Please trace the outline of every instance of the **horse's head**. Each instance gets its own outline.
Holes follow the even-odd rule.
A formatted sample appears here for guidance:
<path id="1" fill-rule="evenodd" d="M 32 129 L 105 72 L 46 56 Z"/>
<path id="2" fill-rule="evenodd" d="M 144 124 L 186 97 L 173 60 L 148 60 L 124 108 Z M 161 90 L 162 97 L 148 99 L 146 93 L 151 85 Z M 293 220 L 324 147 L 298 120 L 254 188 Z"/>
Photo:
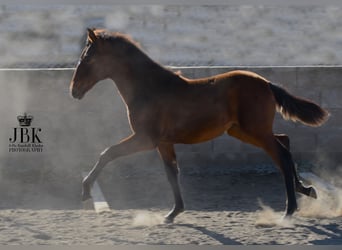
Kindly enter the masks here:
<path id="1" fill-rule="evenodd" d="M 88 34 L 86 46 L 83 50 L 77 65 L 70 84 L 70 92 L 73 98 L 81 99 L 98 81 L 108 78 L 108 73 L 105 66 L 108 59 L 108 51 L 106 54 L 104 47 L 104 42 L 99 35 L 101 31 L 97 30 L 88 29 Z"/>
<path id="2" fill-rule="evenodd" d="M 120 81 L 130 78 L 133 68 L 141 68 L 142 62 L 148 60 L 148 58 L 140 49 L 139 44 L 133 41 L 129 36 L 119 33 L 109 32 L 105 30 L 97 29 L 88 29 L 88 34 L 86 46 L 83 50 L 70 84 L 70 93 L 74 98 L 81 99 L 98 81 L 109 78 Z M 138 61 L 140 64 L 137 66 Z"/>

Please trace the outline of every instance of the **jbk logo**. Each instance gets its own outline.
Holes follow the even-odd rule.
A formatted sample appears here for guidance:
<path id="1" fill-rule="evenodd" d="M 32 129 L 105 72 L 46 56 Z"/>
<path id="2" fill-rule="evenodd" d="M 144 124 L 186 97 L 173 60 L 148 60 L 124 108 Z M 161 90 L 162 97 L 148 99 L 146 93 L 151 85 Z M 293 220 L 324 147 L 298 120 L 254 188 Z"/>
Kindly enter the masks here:
<path id="1" fill-rule="evenodd" d="M 19 143 L 30 143 L 28 142 L 35 143 L 42 143 L 42 142 L 39 137 L 38 133 L 42 131 L 41 128 L 26 128 L 20 127 L 22 128 L 14 128 L 14 132 L 13 137 L 12 137 L 8 140 L 12 143 L 18 142 Z"/>
<path id="2" fill-rule="evenodd" d="M 13 128 L 13 135 L 9 139 L 10 144 L 9 145 L 9 152 L 43 152 L 43 146 L 42 141 L 40 137 L 40 133 L 42 132 L 42 128 L 32 127 L 31 128 L 31 124 L 33 120 L 33 115 L 27 115 L 25 112 L 24 115 L 16 116 L 20 127 Z"/>

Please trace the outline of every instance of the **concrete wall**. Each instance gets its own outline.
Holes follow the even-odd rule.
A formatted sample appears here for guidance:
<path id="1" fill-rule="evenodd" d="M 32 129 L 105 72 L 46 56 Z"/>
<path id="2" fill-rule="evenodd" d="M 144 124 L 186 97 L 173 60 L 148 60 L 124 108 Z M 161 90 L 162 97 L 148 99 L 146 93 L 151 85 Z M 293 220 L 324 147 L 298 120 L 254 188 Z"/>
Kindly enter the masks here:
<path id="1" fill-rule="evenodd" d="M 29 3 L 0 5 L 0 55 L 0 67 L 20 67 L 42 65 L 69 65 L 74 66 L 84 45 L 85 27 L 105 27 L 111 30 L 128 33 L 141 44 L 146 52 L 153 58 L 167 65 L 332 65 L 342 64 L 342 38 L 339 31 L 342 24 L 342 15 L 341 6 L 319 5 L 314 6 L 238 5 L 187 5 L 99 4 L 88 5 L 81 3 L 77 4 L 41 3 L 37 6 Z"/>
<path id="2" fill-rule="evenodd" d="M 72 70 L 1 70 L 0 75 L 0 90 L 1 102 L 0 111 L 1 123 L 0 140 L 1 150 L 0 155 L 1 159 L 0 164 L 2 175 L 9 176 L 14 175 L 31 176 L 33 172 L 36 177 L 46 178 L 50 176 L 65 178 L 70 175 L 78 174 L 83 170 L 89 170 L 96 161 L 101 151 L 130 134 L 124 105 L 113 83 L 108 80 L 101 82 L 80 101 L 76 101 L 69 96 L 69 84 L 72 74 Z M 293 155 L 296 161 L 302 165 L 337 165 L 341 162 L 342 126 L 342 85 L 340 81 L 342 77 L 342 67 L 256 67 L 246 69 L 259 73 L 273 82 L 282 84 L 292 93 L 315 101 L 331 112 L 331 117 L 325 125 L 319 128 L 312 128 L 286 121 L 277 114 L 274 131 L 278 133 L 285 133 L 290 136 Z M 176 145 L 180 165 L 184 173 L 228 173 L 234 171 L 246 171 L 266 168 L 273 164 L 268 156 L 257 148 L 245 144 L 233 138 L 224 135 L 209 142 L 193 145 Z M 9 138 L 13 132 L 13 127 L 18 127 L 17 116 L 25 112 L 34 116 L 32 126 L 42 128 L 41 137 L 45 150 L 41 153 L 8 153 Z M 110 165 L 118 167 L 119 174 L 128 175 L 135 171 L 141 171 L 148 174 L 158 169 L 162 170 L 161 163 L 156 152 L 148 152 L 121 159 Z M 186 77 L 201 77 L 213 75 L 234 69 L 229 67 L 191 68 L 179 68 Z"/>

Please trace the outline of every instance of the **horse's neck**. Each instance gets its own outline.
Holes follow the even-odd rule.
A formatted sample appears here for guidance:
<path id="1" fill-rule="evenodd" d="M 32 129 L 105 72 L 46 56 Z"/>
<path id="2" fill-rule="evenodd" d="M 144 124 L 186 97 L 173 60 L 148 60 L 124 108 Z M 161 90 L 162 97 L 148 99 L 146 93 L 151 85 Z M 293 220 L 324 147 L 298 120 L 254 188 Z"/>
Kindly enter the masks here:
<path id="1" fill-rule="evenodd" d="M 179 78 L 176 74 L 170 71 L 148 58 L 144 61 L 137 60 L 129 63 L 123 67 L 122 72 L 118 75 L 112 78 L 116 84 L 121 95 L 127 105 L 136 101 L 140 98 L 144 99 L 149 98 L 149 94 L 157 95 L 156 91 L 160 91 L 163 87 L 162 84 L 167 84 L 173 81 L 173 77 L 175 79 Z"/>

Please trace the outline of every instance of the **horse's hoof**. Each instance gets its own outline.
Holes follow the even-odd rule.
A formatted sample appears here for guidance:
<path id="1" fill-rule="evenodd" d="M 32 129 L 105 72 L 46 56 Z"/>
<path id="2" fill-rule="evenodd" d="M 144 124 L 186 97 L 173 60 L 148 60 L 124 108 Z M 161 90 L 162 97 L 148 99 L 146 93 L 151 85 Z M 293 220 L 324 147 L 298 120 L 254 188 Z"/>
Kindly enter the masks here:
<path id="1" fill-rule="evenodd" d="M 91 190 L 89 186 L 85 185 L 83 185 L 82 192 L 82 201 L 84 201 L 88 200 L 92 198 L 91 195 Z"/>
<path id="2" fill-rule="evenodd" d="M 312 187 L 310 187 L 310 189 L 309 196 L 315 199 L 317 199 L 317 194 L 316 190 Z"/>
<path id="3" fill-rule="evenodd" d="M 184 207 L 183 205 L 181 206 L 175 207 L 164 217 L 165 219 L 164 218 L 164 223 L 170 224 L 173 223 L 174 220 L 176 216 L 183 212 L 184 212 Z"/>
<path id="4" fill-rule="evenodd" d="M 172 224 L 174 220 L 174 217 L 170 217 L 168 216 L 164 218 L 164 223 L 167 224 Z"/>
<path id="5" fill-rule="evenodd" d="M 298 207 L 295 205 L 296 206 L 288 207 L 286 211 L 285 218 L 289 218 L 290 217 L 297 211 L 298 211 Z"/>
<path id="6" fill-rule="evenodd" d="M 90 194 L 82 194 L 82 200 L 83 202 L 88 200 L 92 199 L 92 198 Z"/>
<path id="7" fill-rule="evenodd" d="M 286 212 L 282 217 L 282 220 L 287 220 L 292 218 L 293 212 L 291 213 Z"/>
<path id="8" fill-rule="evenodd" d="M 84 202 L 92 199 L 92 197 L 90 196 L 86 197 L 82 197 L 82 202 Z"/>
<path id="9" fill-rule="evenodd" d="M 82 201 L 82 203 L 83 209 L 88 210 L 94 210 L 94 204 L 92 200 L 90 199 L 86 199 L 88 200 Z"/>

